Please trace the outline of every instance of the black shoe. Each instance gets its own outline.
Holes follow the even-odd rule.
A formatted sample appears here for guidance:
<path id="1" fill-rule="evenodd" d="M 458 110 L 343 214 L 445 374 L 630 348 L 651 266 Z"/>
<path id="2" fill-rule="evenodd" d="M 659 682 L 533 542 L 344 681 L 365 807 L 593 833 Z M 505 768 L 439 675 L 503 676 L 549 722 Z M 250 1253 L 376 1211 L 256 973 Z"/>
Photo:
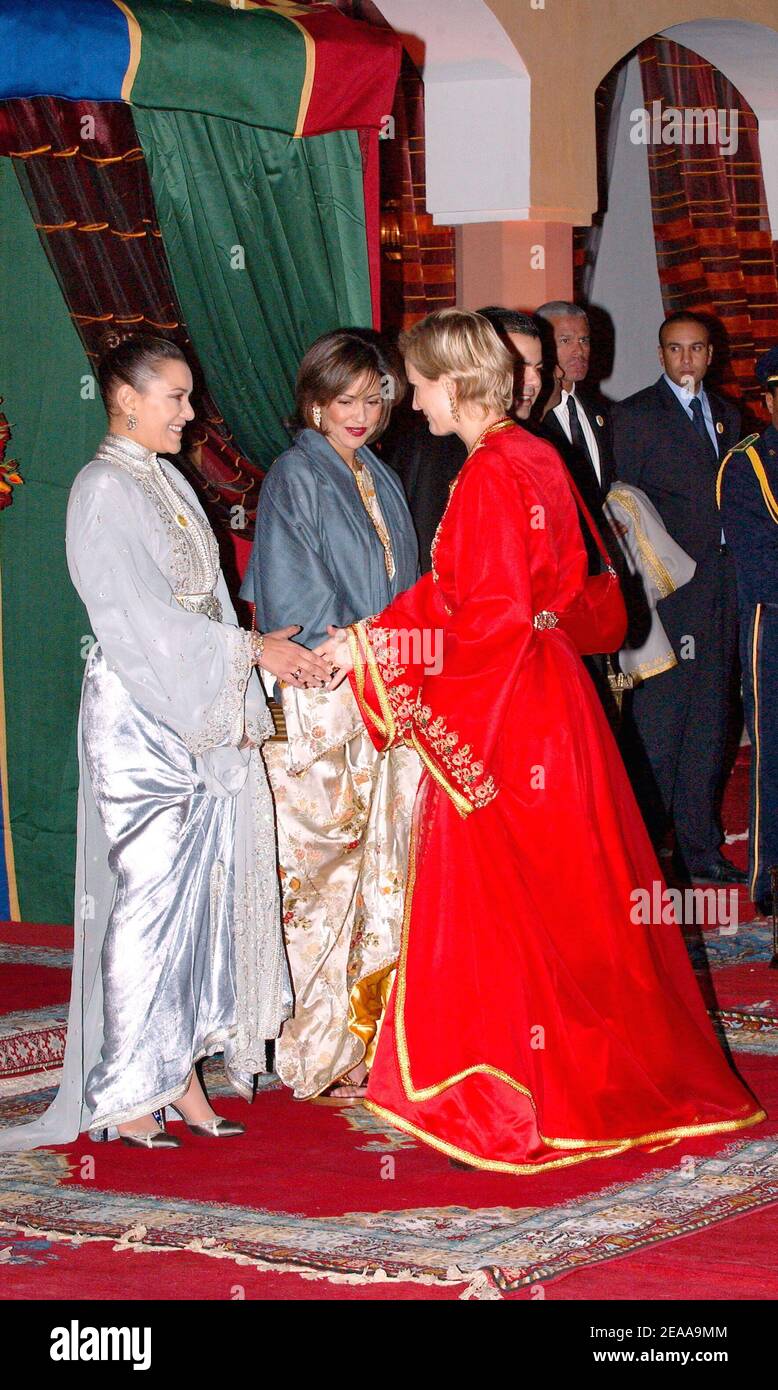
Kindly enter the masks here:
<path id="1" fill-rule="evenodd" d="M 739 869 L 733 864 L 722 856 L 721 856 L 702 867 L 691 871 L 691 882 L 696 885 L 718 883 L 737 885 L 745 885 L 748 880 L 747 871 Z"/>

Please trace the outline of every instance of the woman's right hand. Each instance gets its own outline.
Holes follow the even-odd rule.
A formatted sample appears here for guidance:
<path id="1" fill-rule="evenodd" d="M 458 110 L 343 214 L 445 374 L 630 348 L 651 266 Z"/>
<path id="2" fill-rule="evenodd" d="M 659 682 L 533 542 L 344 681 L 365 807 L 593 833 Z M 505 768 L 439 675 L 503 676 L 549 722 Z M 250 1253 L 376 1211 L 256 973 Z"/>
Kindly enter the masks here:
<path id="1" fill-rule="evenodd" d="M 300 625 L 293 625 L 264 635 L 264 646 L 259 666 L 286 683 L 297 688 L 324 687 L 330 679 L 330 667 L 321 657 L 289 639 L 301 631 Z"/>
<path id="2" fill-rule="evenodd" d="M 327 663 L 329 671 L 328 690 L 335 690 L 342 684 L 354 667 L 346 629 L 328 625 L 329 638 L 315 649 L 315 653 L 323 658 Z"/>

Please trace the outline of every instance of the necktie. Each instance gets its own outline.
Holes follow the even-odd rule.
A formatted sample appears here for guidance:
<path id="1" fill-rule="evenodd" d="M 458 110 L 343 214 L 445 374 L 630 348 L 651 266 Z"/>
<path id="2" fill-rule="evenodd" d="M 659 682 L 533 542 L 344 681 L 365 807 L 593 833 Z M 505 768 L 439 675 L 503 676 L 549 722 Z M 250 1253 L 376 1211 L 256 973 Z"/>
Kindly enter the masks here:
<path id="1" fill-rule="evenodd" d="M 571 443 L 578 454 L 587 462 L 596 481 L 596 471 L 594 465 L 580 421 L 574 396 L 568 395 L 567 406 L 571 437 Z"/>
<path id="2" fill-rule="evenodd" d="M 704 418 L 701 402 L 697 396 L 694 396 L 690 403 L 694 426 L 703 441 L 707 446 L 708 450 L 714 457 L 718 458 L 718 454 L 707 428 Z"/>

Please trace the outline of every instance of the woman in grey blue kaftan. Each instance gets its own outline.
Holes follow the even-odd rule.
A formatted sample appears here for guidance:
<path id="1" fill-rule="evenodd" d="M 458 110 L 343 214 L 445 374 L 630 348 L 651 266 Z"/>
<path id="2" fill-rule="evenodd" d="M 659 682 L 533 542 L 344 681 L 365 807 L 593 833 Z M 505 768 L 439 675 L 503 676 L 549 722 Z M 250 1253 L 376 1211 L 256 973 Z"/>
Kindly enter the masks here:
<path id="1" fill-rule="evenodd" d="M 342 626 L 378 611 L 418 578 L 418 546 L 404 493 L 397 475 L 365 445 L 356 450 L 356 462 L 368 471 L 392 547 L 395 573 L 388 575 L 385 550 L 352 472 L 324 436 L 309 427 L 298 434 L 292 446 L 274 462 L 262 486 L 250 565 L 240 594 L 256 605 L 256 625 L 263 631 L 280 626 L 275 620 L 284 613 L 288 624 L 299 622 L 303 628 L 297 640 L 310 649 L 327 639 L 327 624 Z"/>
<path id="2" fill-rule="evenodd" d="M 407 864 L 408 828 L 420 770 L 416 753 L 402 746 L 380 755 L 369 738 L 347 682 L 336 691 L 281 688 L 288 743 L 267 743 L 264 753 L 276 805 L 285 938 L 295 997 L 294 1015 L 284 1026 L 276 1050 L 276 1070 L 298 1098 L 311 1098 L 332 1086 L 363 1061 L 369 1067 L 398 956 Z M 343 625 L 376 613 L 418 578 L 417 541 L 399 479 L 367 446 L 356 449 L 353 469 L 317 429 L 306 428 L 274 463 L 262 485 L 253 549 L 241 596 L 255 603 L 258 628 L 301 624 L 300 642 L 311 648 L 326 638 L 328 624 Z"/>

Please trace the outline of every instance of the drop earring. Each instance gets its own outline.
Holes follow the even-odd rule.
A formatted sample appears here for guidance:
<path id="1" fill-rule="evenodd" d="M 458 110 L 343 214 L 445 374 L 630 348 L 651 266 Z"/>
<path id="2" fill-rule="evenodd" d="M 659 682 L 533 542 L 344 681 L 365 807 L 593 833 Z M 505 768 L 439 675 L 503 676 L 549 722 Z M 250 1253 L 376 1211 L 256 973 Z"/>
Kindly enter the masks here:
<path id="1" fill-rule="evenodd" d="M 132 432 L 137 426 L 137 417 L 133 414 L 129 414 L 127 417 L 127 429 Z"/>
<path id="2" fill-rule="evenodd" d="M 458 423 L 460 419 L 460 414 L 456 400 L 452 391 L 449 387 L 447 391 L 451 415 L 454 422 Z"/>
<path id="3" fill-rule="evenodd" d="M 321 407 L 315 404 L 312 408 L 312 417 L 314 425 L 317 429 L 321 429 L 322 415 Z"/>

